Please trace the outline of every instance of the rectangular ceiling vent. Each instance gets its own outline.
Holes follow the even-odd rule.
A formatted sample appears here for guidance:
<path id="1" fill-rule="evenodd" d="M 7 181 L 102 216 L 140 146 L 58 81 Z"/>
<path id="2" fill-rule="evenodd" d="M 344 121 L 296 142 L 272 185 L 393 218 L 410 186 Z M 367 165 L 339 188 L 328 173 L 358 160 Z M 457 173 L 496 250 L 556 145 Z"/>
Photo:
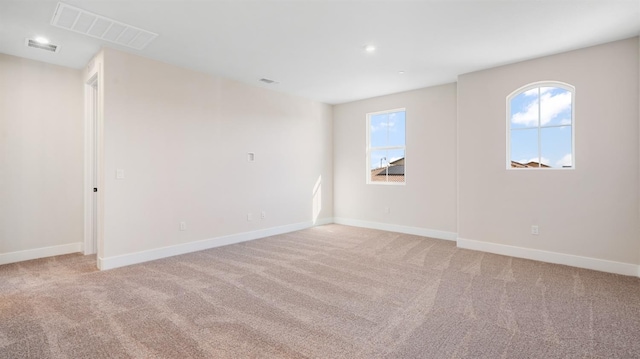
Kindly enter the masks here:
<path id="1" fill-rule="evenodd" d="M 99 15 L 59 2 L 56 8 L 51 24 L 58 27 L 121 45 L 140 50 L 144 49 L 148 44 L 158 36 L 158 34 L 145 30 Z"/>
<path id="2" fill-rule="evenodd" d="M 37 40 L 27 38 L 26 40 L 25 38 L 25 45 L 28 47 L 39 49 L 51 52 L 56 53 L 59 51 L 59 46 L 57 45 L 52 44 L 48 43 L 43 43 L 36 41 Z"/>

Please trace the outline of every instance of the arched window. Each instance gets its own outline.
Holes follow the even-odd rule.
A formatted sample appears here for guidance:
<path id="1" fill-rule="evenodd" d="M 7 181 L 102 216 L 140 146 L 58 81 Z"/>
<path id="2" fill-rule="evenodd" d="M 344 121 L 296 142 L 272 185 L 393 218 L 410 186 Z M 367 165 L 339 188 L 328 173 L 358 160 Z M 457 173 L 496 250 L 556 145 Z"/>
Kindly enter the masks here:
<path id="1" fill-rule="evenodd" d="M 575 88 L 569 84 L 558 82 L 538 82 L 527 85 L 516 90 L 507 97 L 507 169 L 570 169 L 575 168 L 574 143 L 574 100 Z"/>

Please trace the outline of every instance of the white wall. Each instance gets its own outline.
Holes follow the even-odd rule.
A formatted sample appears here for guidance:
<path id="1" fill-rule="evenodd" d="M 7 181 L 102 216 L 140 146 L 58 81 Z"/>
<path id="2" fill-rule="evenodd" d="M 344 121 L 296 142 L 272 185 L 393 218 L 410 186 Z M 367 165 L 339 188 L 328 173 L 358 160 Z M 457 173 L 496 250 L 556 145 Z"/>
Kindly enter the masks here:
<path id="1" fill-rule="evenodd" d="M 184 245 L 197 241 L 294 224 L 312 225 L 313 221 L 313 192 L 316 182 L 321 178 L 322 208 L 318 220 L 332 218 L 332 110 L 331 106 L 211 76 L 109 49 L 104 49 L 104 243 L 103 260 L 108 261 L 122 255 L 155 250 L 163 247 Z M 125 179 L 115 179 L 116 169 L 125 169 Z M 247 152 L 255 152 L 255 163 L 247 162 Z M 179 231 L 179 221 L 187 222 L 187 231 Z M 266 219 L 260 220 L 260 211 L 266 211 Z M 247 213 L 253 213 L 253 221 L 247 221 Z"/>
<path id="2" fill-rule="evenodd" d="M 6 55 L 0 53 L 0 264 L 50 255 L 79 251 L 83 237 L 83 203 L 82 196 L 83 174 L 83 99 L 81 71 Z"/>
<path id="3" fill-rule="evenodd" d="M 625 40 L 459 76 L 458 86 L 458 167 L 459 203 L 458 234 L 460 238 L 492 244 L 513 246 L 624 263 L 640 264 L 639 201 L 638 193 L 639 173 L 638 38 Z M 506 147 L 505 97 L 520 86 L 540 80 L 556 80 L 575 85 L 575 152 L 576 168 L 572 170 L 509 171 L 505 169 Z M 534 224 L 539 224 L 540 236 L 531 236 L 529 227 Z"/>
<path id="4" fill-rule="evenodd" d="M 233 236 L 248 238 L 281 228 L 288 229 L 313 224 L 313 189 L 321 177 L 322 209 L 315 222 L 338 221 L 449 238 L 476 241 L 482 245 L 545 251 L 624 263 L 640 264 L 640 145 L 640 39 L 636 38 L 459 76 L 459 83 L 434 87 L 354 102 L 333 107 L 106 49 L 94 60 L 104 67 L 105 120 L 104 233 L 100 256 L 106 260 L 152 251 L 210 241 L 221 243 Z M 82 72 L 0 54 L 0 263 L 80 250 L 82 238 L 83 120 Z M 527 83 L 542 80 L 560 80 L 576 86 L 576 167 L 575 171 L 505 171 L 505 98 L 511 91 Z M 403 186 L 365 185 L 366 113 L 400 107 L 407 108 L 407 184 Z M 529 235 L 530 224 L 540 225 L 540 236 Z M 115 180 L 116 168 L 125 169 L 126 179 Z M 256 153 L 256 163 L 246 162 L 246 152 Z M 178 231 L 178 222 L 187 221 L 188 231 Z M 253 212 L 254 220 L 248 223 L 246 213 Z M 264 221 L 258 217 L 261 210 L 268 214 Z"/>
<path id="5" fill-rule="evenodd" d="M 334 106 L 334 215 L 338 222 L 417 233 L 455 240 L 456 219 L 456 83 L 438 86 Z M 390 185 L 366 184 L 366 113 L 406 107 L 406 185 Z M 389 213 L 385 213 L 385 206 L 390 208 Z"/>

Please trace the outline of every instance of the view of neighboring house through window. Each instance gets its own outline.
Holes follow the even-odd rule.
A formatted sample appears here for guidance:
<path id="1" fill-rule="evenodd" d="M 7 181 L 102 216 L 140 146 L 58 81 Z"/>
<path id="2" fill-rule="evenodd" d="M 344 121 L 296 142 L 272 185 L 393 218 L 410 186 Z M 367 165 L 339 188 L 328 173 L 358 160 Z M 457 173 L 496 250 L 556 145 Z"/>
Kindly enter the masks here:
<path id="1" fill-rule="evenodd" d="M 384 183 L 391 184 L 405 184 L 405 157 L 406 153 L 405 138 L 405 109 L 397 109 L 381 112 L 367 114 L 367 183 L 373 183 L 380 184 Z"/>
<path id="2" fill-rule="evenodd" d="M 573 109 L 574 97 L 574 88 L 567 84 L 555 82 L 547 82 L 528 85 L 512 93 L 507 99 L 508 142 L 507 149 L 507 168 L 537 168 L 541 169 L 556 168 L 574 168 L 574 113 Z"/>

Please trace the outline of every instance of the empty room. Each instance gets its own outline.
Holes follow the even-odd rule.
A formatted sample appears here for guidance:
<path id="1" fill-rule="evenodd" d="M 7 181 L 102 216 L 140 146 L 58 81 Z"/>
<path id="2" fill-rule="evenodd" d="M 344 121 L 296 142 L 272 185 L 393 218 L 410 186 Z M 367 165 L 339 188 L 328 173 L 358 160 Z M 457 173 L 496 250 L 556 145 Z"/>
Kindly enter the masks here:
<path id="1" fill-rule="evenodd" d="M 640 2 L 636 0 L 578 0 L 356 1 L 0 0 L 0 358 L 640 358 Z"/>

